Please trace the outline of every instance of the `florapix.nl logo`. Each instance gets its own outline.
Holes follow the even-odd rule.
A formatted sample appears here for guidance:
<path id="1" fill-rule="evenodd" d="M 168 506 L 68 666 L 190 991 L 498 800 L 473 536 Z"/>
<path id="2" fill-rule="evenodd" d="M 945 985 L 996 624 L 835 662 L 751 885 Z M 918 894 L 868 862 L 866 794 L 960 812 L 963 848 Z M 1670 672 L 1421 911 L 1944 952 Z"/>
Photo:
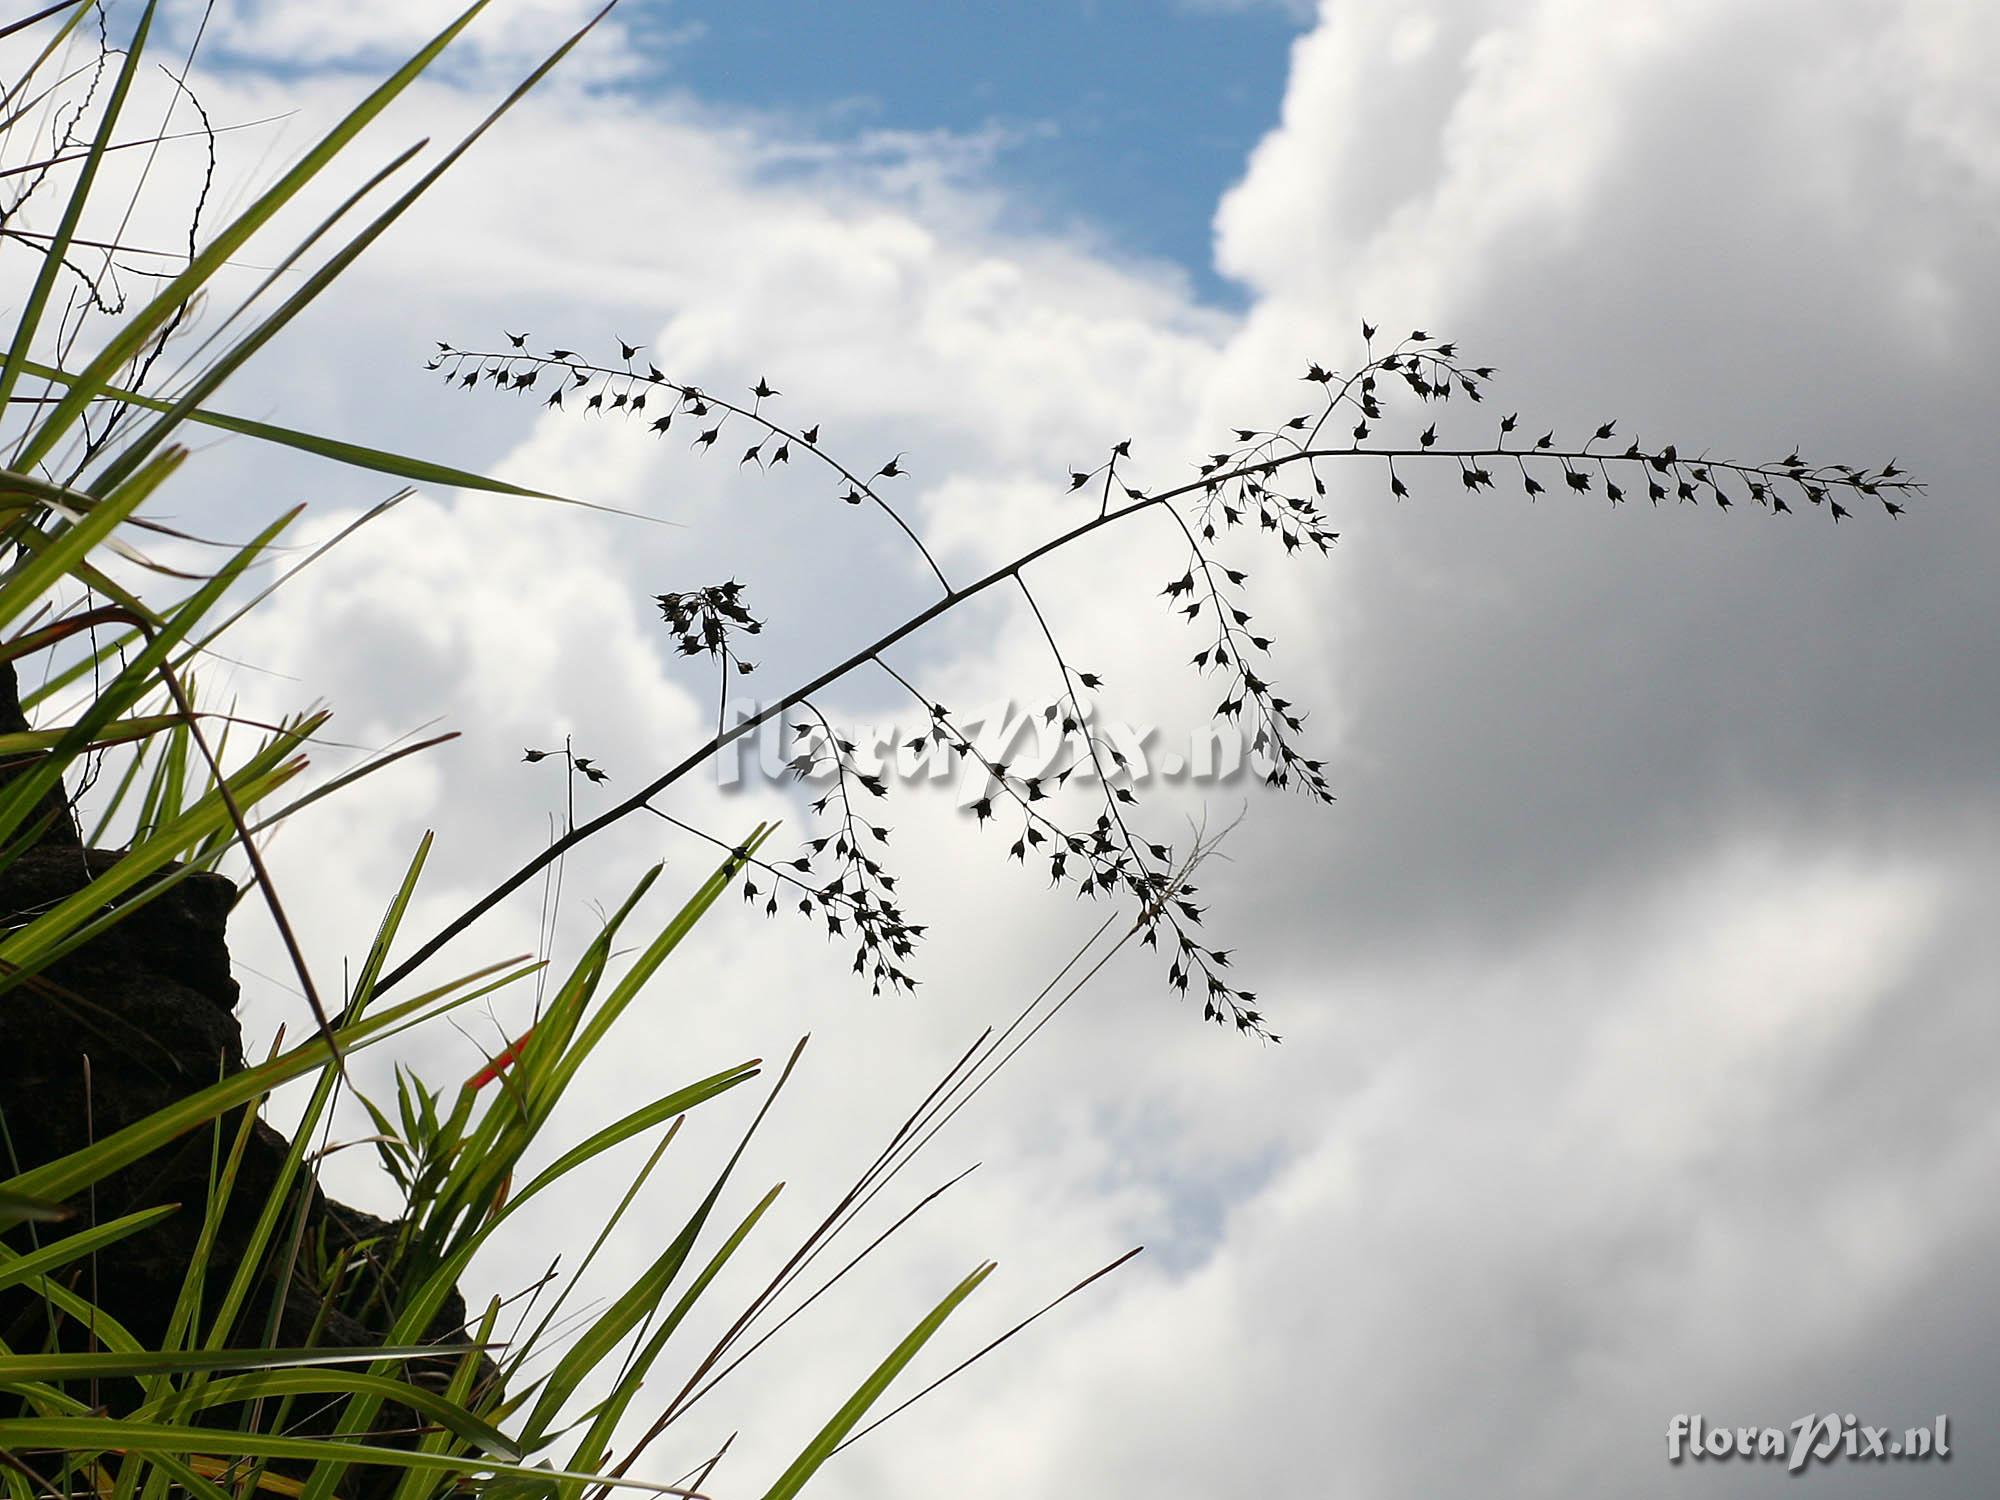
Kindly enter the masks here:
<path id="1" fill-rule="evenodd" d="M 1067 785 L 1101 780 L 1112 786 L 1140 787 L 1149 783 L 1224 785 L 1268 778 L 1276 767 L 1265 736 L 1243 723 L 1214 721 L 1193 731 L 1176 732 L 1110 719 L 1091 711 L 1086 718 L 1003 700 L 951 715 L 949 722 L 912 720 L 882 725 L 828 726 L 773 716 L 723 745 L 715 760 L 718 785 L 729 790 L 758 781 L 831 785 L 840 772 L 886 783 L 945 792 L 962 806 L 971 806 L 989 791 L 997 773 L 1053 791 Z M 761 710 L 753 701 L 731 703 L 732 728 L 758 718 Z"/>
<path id="2" fill-rule="evenodd" d="M 1807 1414 L 1782 1427 L 1710 1425 L 1701 1413 L 1675 1415 L 1669 1423 L 1666 1434 L 1669 1463 L 1680 1464 L 1689 1461 L 1782 1461 L 1790 1472 L 1798 1473 L 1815 1463 L 1925 1461 L 1950 1460 L 1949 1417 L 1941 1413 L 1925 1425 L 1899 1429 L 1861 1423 L 1853 1413 Z"/>

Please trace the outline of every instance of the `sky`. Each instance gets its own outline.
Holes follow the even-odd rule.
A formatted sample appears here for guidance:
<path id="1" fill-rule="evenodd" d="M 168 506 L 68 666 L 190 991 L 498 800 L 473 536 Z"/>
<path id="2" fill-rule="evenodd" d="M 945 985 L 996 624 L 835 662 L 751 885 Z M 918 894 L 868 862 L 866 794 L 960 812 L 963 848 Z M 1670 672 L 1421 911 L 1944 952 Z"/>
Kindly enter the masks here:
<path id="1" fill-rule="evenodd" d="M 912 1390 L 1134 1244 L 1146 1252 L 830 1464 L 810 1493 L 843 1496 L 1765 1496 L 1797 1482 L 1773 1464 L 1667 1462 L 1672 1419 L 1774 1427 L 1827 1411 L 1898 1429 L 1950 1416 L 1948 1465 L 1832 1464 L 1810 1481 L 1825 1496 L 1984 1494 L 2000 1489 L 1995 1096 L 2000 848 L 2000 539 L 1989 469 L 2000 225 L 2000 18 L 1972 0 L 1329 1 L 1325 4 L 623 8 L 227 391 L 226 406 L 641 513 L 645 520 L 431 488 L 344 540 L 247 621 L 202 688 L 263 712 L 325 698 L 341 741 L 376 746 L 431 724 L 462 737 L 381 777 L 361 811 L 298 820 L 269 849 L 318 971 L 354 961 L 423 830 L 439 840 L 409 924 L 428 932 L 546 840 L 565 788 L 519 752 L 570 738 L 613 776 L 576 794 L 584 814 L 637 787 L 710 732 L 713 685 L 676 658 L 651 596 L 736 578 L 765 624 L 752 695 L 816 674 L 932 602 L 937 585 L 900 534 L 797 465 L 766 473 L 632 424 L 444 386 L 422 368 L 437 342 L 488 349 L 507 331 L 609 357 L 622 339 L 677 379 L 728 392 L 768 378 L 780 409 L 865 473 L 904 454 L 895 496 L 949 575 L 975 576 L 1088 514 L 1067 483 L 1130 438 L 1135 485 L 1179 483 L 1238 426 L 1266 429 L 1312 406 L 1306 366 L 1354 367 L 1362 322 L 1438 333 L 1496 372 L 1484 407 L 1385 414 L 1384 432 L 1487 433 L 1496 411 L 1579 442 L 1597 424 L 1714 457 L 1899 463 L 1930 486 L 1902 515 L 1828 516 L 1461 489 L 1448 465 L 1415 466 L 1399 502 L 1374 468 L 1331 466 L 1332 555 L 1289 558 L 1255 536 L 1229 542 L 1338 801 L 1327 807 L 1245 783 L 1149 786 L 1144 817 L 1165 837 L 1239 821 L 1201 878 L 1211 926 L 1284 1041 L 1270 1046 L 1205 1027 L 1148 956 L 1121 951 L 883 1196 L 880 1226 L 967 1165 L 975 1170 L 687 1420 L 652 1474 L 668 1481 L 742 1430 L 711 1490 L 756 1495 L 897 1337 L 974 1264 L 1001 1265 L 911 1377 Z M 929 926 L 915 995 L 872 996 L 811 924 L 722 902 L 675 956 L 563 1121 L 578 1137 L 641 1095 L 812 1038 L 745 1170 L 742 1205 L 783 1178 L 768 1251 L 811 1223 L 979 1031 L 1026 1006 L 1108 914 L 1020 868 L 945 790 L 897 784 L 883 806 L 907 907 Z M 224 136 L 214 201 L 235 204 L 445 16 L 444 6 L 218 4 L 193 81 L 217 121 L 280 120 Z M 1105 712 L 1180 745 L 1214 705 L 1186 661 L 1203 644 L 1159 595 L 1187 562 L 1172 528 L 1130 523 L 1036 565 L 1032 582 L 1068 655 L 1105 678 Z M 420 137 L 455 140 L 585 12 L 567 0 L 496 8 L 357 148 L 357 174 Z M 159 510 L 228 535 L 304 501 L 297 542 L 329 537 L 396 486 L 229 440 L 206 449 Z M 893 652 L 893 665 L 952 706 L 1046 702 L 1055 670 L 1026 606 L 999 594 L 955 610 Z M 624 822 L 565 865 L 553 954 L 571 956 L 645 868 L 665 859 L 656 919 L 712 868 L 698 841 Z M 590 1273 L 598 1294 L 650 1257 L 745 1117 L 714 1105 Z M 580 1257 L 602 1217 L 594 1182 L 473 1267 L 474 1301 Z M 232 928 L 251 1049 L 304 1019 L 275 942 L 246 905 Z M 728 837 L 771 815 L 801 838 L 813 817 L 795 788 L 677 786 L 676 813 Z M 402 1061 L 454 1080 L 523 1017 L 522 1005 L 414 1040 Z M 539 890 L 454 944 L 445 968 L 538 946 Z M 817 700 L 840 725 L 910 721 L 895 684 L 863 672 Z M 328 1169 L 337 1192 L 393 1209 L 358 1150 Z M 166 192 L 132 232 L 177 233 Z"/>

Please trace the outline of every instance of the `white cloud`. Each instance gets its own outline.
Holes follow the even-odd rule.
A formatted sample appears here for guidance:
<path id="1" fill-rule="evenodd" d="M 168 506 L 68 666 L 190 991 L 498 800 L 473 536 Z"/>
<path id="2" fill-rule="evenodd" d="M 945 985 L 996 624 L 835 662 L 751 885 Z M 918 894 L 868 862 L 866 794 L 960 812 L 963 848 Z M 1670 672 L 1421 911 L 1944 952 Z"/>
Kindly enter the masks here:
<path id="1" fill-rule="evenodd" d="M 208 54 L 290 70 L 336 68 L 369 69 L 398 66 L 460 18 L 469 6 L 456 0 L 349 0 L 337 5 L 295 5 L 276 0 L 224 0 L 212 6 L 179 0 L 165 8 L 177 38 L 191 40 L 196 28 L 205 25 Z M 474 19 L 443 61 L 445 69 L 482 69 L 486 78 L 538 64 L 560 41 L 605 8 L 599 0 L 518 0 L 489 6 Z M 627 55 L 632 33 L 615 14 L 601 22 L 595 48 L 585 49 L 574 68 L 598 80 L 628 73 L 636 60 Z"/>

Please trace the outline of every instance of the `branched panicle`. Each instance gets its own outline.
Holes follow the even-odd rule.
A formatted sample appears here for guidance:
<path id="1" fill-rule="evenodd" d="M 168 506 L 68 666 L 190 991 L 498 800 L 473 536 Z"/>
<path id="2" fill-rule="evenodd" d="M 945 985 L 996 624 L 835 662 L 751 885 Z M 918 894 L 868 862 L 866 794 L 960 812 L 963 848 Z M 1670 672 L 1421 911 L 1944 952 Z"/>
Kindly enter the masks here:
<path id="1" fill-rule="evenodd" d="M 706 656 L 724 661 L 741 674 L 753 672 L 755 664 L 742 658 L 733 647 L 732 634 L 756 635 L 762 631 L 763 622 L 751 616 L 741 601 L 743 586 L 735 581 L 687 592 L 662 593 L 654 599 L 675 637 L 681 656 Z"/>
<path id="2" fill-rule="evenodd" d="M 822 448 L 819 421 L 799 428 L 777 422 L 764 412 L 765 403 L 783 394 L 762 378 L 748 391 L 752 401 L 745 404 L 717 396 L 696 385 L 674 381 L 648 361 L 638 361 L 645 347 L 619 342 L 621 364 L 593 364 L 566 347 L 537 353 L 528 348 L 528 335 L 506 332 L 506 350 L 465 350 L 441 341 L 425 369 L 439 372 L 448 386 L 469 390 L 482 386 L 522 394 L 538 390 L 548 376 L 544 406 L 629 419 L 657 412 L 646 419 L 650 430 L 665 438 L 680 416 L 683 432 L 693 429 L 690 447 L 703 453 L 716 448 L 732 418 L 750 426 L 752 440 L 737 459 L 737 468 L 754 463 L 761 470 L 791 463 L 795 448 L 834 475 L 836 499 L 850 506 L 871 504 L 891 521 L 917 550 L 947 593 L 952 585 L 920 537 L 876 489 L 878 481 L 906 476 L 901 452 L 865 476 Z"/>
<path id="3" fill-rule="evenodd" d="M 867 977 L 875 994 L 886 988 L 911 991 L 918 983 L 906 967 L 926 929 L 907 920 L 896 898 L 897 879 L 881 865 L 892 830 L 875 820 L 857 796 L 879 801 L 888 795 L 883 775 L 862 770 L 856 763 L 856 744 L 839 734 L 809 699 L 802 704 L 811 717 L 790 727 L 796 753 L 786 766 L 800 781 L 832 776 L 834 786 L 809 804 L 815 817 L 832 817 L 832 829 L 805 841 L 789 866 L 794 873 L 812 878 L 813 884 L 800 883 L 799 913 L 825 921 L 829 936 L 852 937 L 854 944 L 853 972 Z M 755 902 L 761 893 L 753 880 L 745 880 L 745 900 Z M 779 904 L 775 889 L 765 899 L 766 915 L 776 914 Z"/>
<path id="4" fill-rule="evenodd" d="M 1221 690 L 1212 717 L 1246 736 L 1267 783 L 1333 802 L 1326 764 L 1300 746 L 1307 714 L 1274 687 L 1269 662 L 1275 641 L 1258 625 L 1246 569 L 1222 554 L 1232 533 L 1276 544 L 1281 554 L 1326 553 L 1338 537 L 1327 516 L 1328 473 L 1341 462 L 1380 477 L 1397 501 L 1411 493 L 1404 474 L 1448 464 L 1471 494 L 1517 478 L 1525 495 L 1601 493 L 1614 507 L 1635 495 L 1727 511 L 1748 500 L 1777 516 L 1803 502 L 1843 521 L 1857 498 L 1876 500 L 1895 518 L 1923 488 L 1893 461 L 1872 469 L 1808 462 L 1795 451 L 1775 463 L 1742 463 L 1616 438 L 1617 421 L 1601 421 L 1581 444 L 1560 443 L 1553 428 L 1532 438 L 1512 413 L 1469 439 L 1443 440 L 1429 410 L 1456 401 L 1483 406 L 1494 369 L 1465 361 L 1455 344 L 1418 330 L 1382 348 L 1376 327 L 1362 323 L 1364 359 L 1350 374 L 1310 363 L 1302 380 L 1319 390 L 1320 407 L 1265 428 L 1244 427 L 1197 463 L 1192 480 L 1151 490 L 1127 482 L 1130 440 L 1116 442 L 1101 465 L 1069 468 L 1066 492 L 1096 501 L 1096 512 L 971 583 L 954 587 L 914 528 L 878 487 L 907 473 L 901 452 L 878 466 L 851 466 L 822 447 L 819 426 L 782 425 L 765 408 L 780 393 L 761 379 L 740 402 L 671 379 L 621 340 L 621 363 L 590 363 L 571 349 L 529 350 L 526 335 L 507 334 L 508 348 L 478 352 L 441 343 L 429 366 L 456 387 L 529 392 L 548 380 L 546 406 L 644 419 L 663 436 L 681 419 L 697 452 L 716 449 L 731 422 L 748 429 L 739 464 L 767 469 L 804 453 L 836 476 L 835 499 L 875 507 L 917 548 L 944 593 L 906 623 L 732 730 L 719 721 L 715 740 L 590 828 L 642 807 L 685 828 L 648 800 L 725 743 L 775 716 L 801 709 L 790 768 L 801 778 L 832 778 L 812 810 L 834 821 L 790 862 L 754 862 L 775 884 L 746 881 L 746 897 L 778 911 L 777 882 L 799 890 L 798 910 L 857 942 L 854 967 L 879 991 L 913 987 L 906 963 L 924 930 L 905 921 L 883 862 L 889 831 L 859 810 L 888 791 L 812 704 L 810 696 L 869 663 L 893 677 L 924 709 L 922 740 L 983 770 L 986 784 L 967 809 L 977 825 L 1013 830 L 1008 856 L 1089 897 L 1129 900 L 1145 943 L 1163 952 L 1171 989 L 1201 999 L 1205 1019 L 1275 1041 L 1252 993 L 1233 983 L 1232 954 L 1200 937 L 1203 913 L 1169 845 L 1140 832 L 1143 793 L 1122 751 L 1095 727 L 1099 674 L 1074 668 L 1027 577 L 1035 562 L 1108 526 L 1156 512 L 1187 547 L 1187 561 L 1160 591 L 1172 613 L 1200 633 L 1191 666 Z M 887 661 L 885 651 L 964 601 L 1004 583 L 1018 587 L 1047 646 L 1059 686 L 1039 712 L 1060 734 L 1058 765 L 1031 771 L 983 753 L 947 709 Z M 735 585 L 656 597 L 683 654 L 718 657 L 727 689 L 731 631 L 756 632 Z M 1084 782 L 1095 782 L 1099 807 L 1081 823 L 1060 817 Z M 1396 398 L 1416 405 L 1406 433 L 1385 434 Z"/>
<path id="5" fill-rule="evenodd" d="M 1127 825 L 1125 811 L 1139 803 L 1126 757 L 1089 726 L 1089 712 L 1073 699 L 1048 705 L 1042 712 L 1046 723 L 1061 715 L 1066 744 L 1072 737 L 1081 742 L 1073 757 L 1056 770 L 1026 774 L 983 753 L 943 704 L 930 701 L 896 669 L 877 662 L 924 705 L 930 720 L 927 738 L 980 766 L 987 778 L 982 793 L 967 809 L 978 823 L 1020 829 L 1007 854 L 1013 861 L 1044 863 L 1052 886 L 1070 886 L 1080 897 L 1130 899 L 1145 945 L 1158 949 L 1166 932 L 1170 985 L 1178 994 L 1199 993 L 1205 1018 L 1276 1040 L 1265 1026 L 1254 995 L 1222 978 L 1231 953 L 1207 946 L 1198 933 L 1204 916 L 1172 845 L 1135 836 Z M 1044 804 L 1086 763 L 1098 771 L 1104 806 L 1083 830 L 1060 822 Z M 1077 677 L 1095 686 L 1096 674 L 1080 673 Z M 1108 777 L 1100 769 L 1108 760 L 1113 768 Z"/>
<path id="6" fill-rule="evenodd" d="M 537 763 L 549 759 L 560 759 L 572 773 L 581 775 L 594 784 L 604 784 L 609 778 L 608 773 L 591 758 L 575 754 L 566 742 L 563 748 L 554 750 L 526 748 L 521 759 L 526 763 Z"/>
<path id="7" fill-rule="evenodd" d="M 732 580 L 727 583 L 687 592 L 663 593 L 654 598 L 676 639 L 680 655 L 689 657 L 706 656 L 718 662 L 716 721 L 718 738 L 724 731 L 731 669 L 743 676 L 755 670 L 755 664 L 741 657 L 734 648 L 733 635 L 758 635 L 764 623 L 750 615 L 741 602 L 742 585 Z"/>

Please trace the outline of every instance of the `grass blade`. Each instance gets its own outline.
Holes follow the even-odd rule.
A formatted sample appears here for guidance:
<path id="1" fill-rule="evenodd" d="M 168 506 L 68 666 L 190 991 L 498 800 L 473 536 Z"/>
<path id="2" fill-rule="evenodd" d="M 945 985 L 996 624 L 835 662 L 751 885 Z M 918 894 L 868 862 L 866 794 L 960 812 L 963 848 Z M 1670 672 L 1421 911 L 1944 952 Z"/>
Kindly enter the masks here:
<path id="1" fill-rule="evenodd" d="M 0 1265 L 0 1290 L 32 1278 L 44 1275 L 146 1228 L 177 1211 L 179 1205 L 167 1204 L 138 1212 L 83 1230 Z M 58 1220 L 69 1215 L 60 1205 L 43 1204 L 39 1216 L 43 1221 Z M 0 1353 L 0 1367 L 9 1356 Z M 44 1379 L 58 1378 L 51 1375 L 37 1375 Z M 0 1201 L 12 1195 L 0 1194 Z"/>
<path id="2" fill-rule="evenodd" d="M 85 369 L 70 383 L 61 401 L 24 442 L 14 467 L 27 471 L 49 454 L 71 424 L 167 319 L 261 228 L 328 165 L 354 137 L 412 83 L 483 8 L 488 0 L 477 0 L 364 99 L 252 205 L 218 233 L 148 304 L 129 316 Z M 14 373 L 15 355 L 26 356 L 27 340 L 18 338 L 9 358 L 9 377 Z M 0 380 L 0 398 L 11 392 L 12 379 Z M 136 44 L 127 59 L 128 70 L 137 64 Z M 48 264 L 52 269 L 60 257 L 50 254 Z"/>
<path id="3" fill-rule="evenodd" d="M 832 1454 L 904 1367 L 939 1329 L 947 1318 L 995 1269 L 995 1263 L 986 1262 L 969 1275 L 930 1312 L 859 1387 L 766 1494 L 763 1500 L 791 1500 Z"/>
<path id="4" fill-rule="evenodd" d="M 620 514 L 629 514 L 560 495 L 513 484 L 440 463 L 297 430 L 276 424 L 197 407 L 182 412 L 182 419 L 289 448 L 344 465 L 419 483 L 449 486 L 534 499 L 542 499 Z M 172 402 L 107 383 L 99 385 L 98 396 L 164 413 L 173 409 Z M 31 360 L 24 361 L 26 372 L 59 384 L 74 385 L 80 377 L 56 367 Z"/>
<path id="5" fill-rule="evenodd" d="M 128 46 L 98 129 L 67 200 L 62 218 L 22 311 L 0 367 L 0 411 L 4 411 L 18 381 L 63 264 L 140 61 L 158 0 L 149 0 Z M 25 471 L 31 469 L 39 453 L 21 457 L 14 466 Z M 25 447 L 35 445 L 24 435 Z"/>

